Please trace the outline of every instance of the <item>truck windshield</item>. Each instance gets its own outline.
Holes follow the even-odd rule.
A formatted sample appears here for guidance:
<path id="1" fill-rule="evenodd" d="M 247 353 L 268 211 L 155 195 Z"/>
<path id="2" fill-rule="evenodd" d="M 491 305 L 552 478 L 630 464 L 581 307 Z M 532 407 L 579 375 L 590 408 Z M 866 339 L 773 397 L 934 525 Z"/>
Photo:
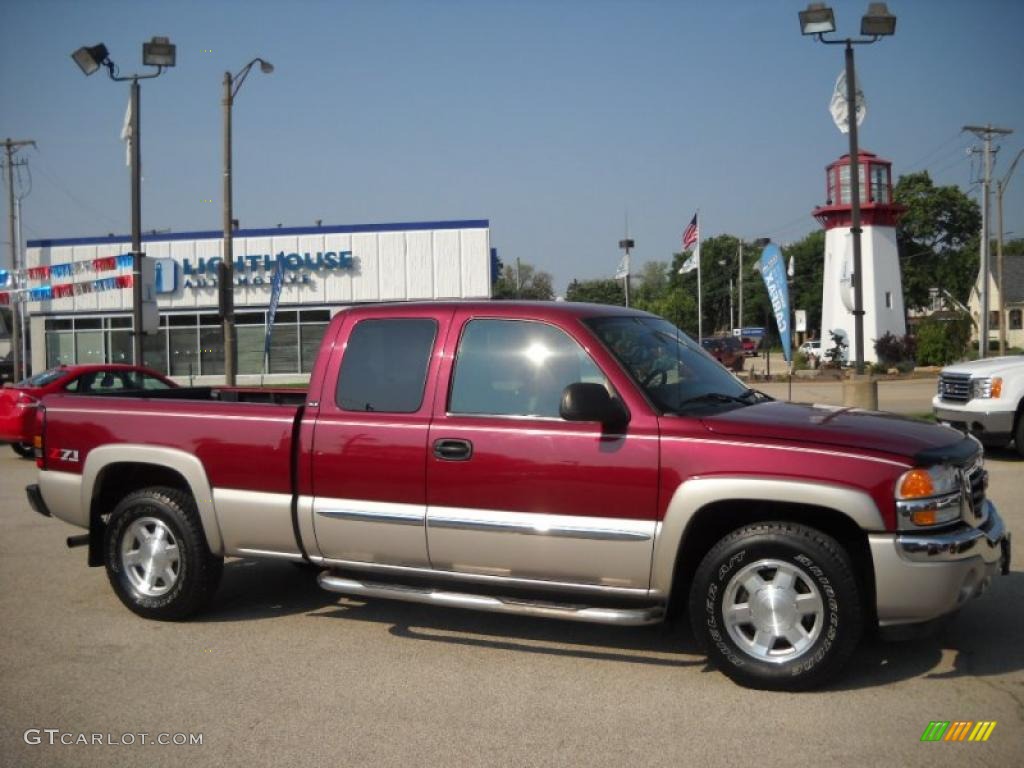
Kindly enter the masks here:
<path id="1" fill-rule="evenodd" d="M 739 407 L 756 403 L 770 398 L 747 387 L 703 350 L 688 336 L 666 320 L 649 316 L 591 318 L 585 322 L 643 390 L 654 405 L 665 413 L 690 413 L 697 411 Z"/>

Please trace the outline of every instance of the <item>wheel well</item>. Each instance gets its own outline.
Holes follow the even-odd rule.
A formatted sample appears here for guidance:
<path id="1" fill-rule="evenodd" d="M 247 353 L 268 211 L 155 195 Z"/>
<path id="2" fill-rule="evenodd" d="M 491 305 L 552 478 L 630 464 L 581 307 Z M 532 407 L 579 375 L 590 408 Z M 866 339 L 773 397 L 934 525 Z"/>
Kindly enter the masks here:
<path id="1" fill-rule="evenodd" d="M 94 486 L 90 509 L 90 524 L 88 564 L 93 567 L 103 565 L 103 535 L 108 517 L 118 503 L 128 494 L 147 487 L 158 486 L 170 487 L 191 494 L 192 490 L 183 476 L 179 472 L 165 466 L 144 463 L 118 462 L 104 467 L 97 476 Z"/>
<path id="2" fill-rule="evenodd" d="M 677 556 L 670 609 L 676 614 L 685 607 L 690 583 L 701 561 L 710 549 L 727 534 L 748 524 L 770 521 L 781 521 L 797 523 L 816 529 L 834 538 L 850 557 L 864 602 L 866 627 L 875 626 L 875 589 L 873 563 L 866 533 L 849 517 L 831 508 L 810 505 L 758 500 L 730 500 L 710 504 L 700 509 L 686 527 Z"/>

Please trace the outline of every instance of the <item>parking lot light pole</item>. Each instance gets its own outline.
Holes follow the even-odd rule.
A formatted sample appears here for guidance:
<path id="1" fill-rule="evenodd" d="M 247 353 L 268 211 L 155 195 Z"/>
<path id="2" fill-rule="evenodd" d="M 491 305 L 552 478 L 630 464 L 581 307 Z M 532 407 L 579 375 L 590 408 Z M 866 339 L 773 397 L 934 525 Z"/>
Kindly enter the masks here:
<path id="1" fill-rule="evenodd" d="M 235 341 L 234 314 L 234 273 L 233 236 L 234 232 L 232 190 L 232 109 L 234 99 L 251 68 L 259 62 L 262 73 L 269 74 L 273 72 L 273 65 L 258 56 L 248 63 L 235 75 L 225 71 L 223 82 L 223 180 L 223 266 L 220 271 L 219 309 L 223 328 L 225 385 L 232 386 L 236 385 L 237 369 L 237 353 Z"/>
<path id="2" fill-rule="evenodd" d="M 806 10 L 798 13 L 802 34 L 816 37 L 821 43 L 845 45 L 845 63 L 847 114 L 850 164 L 849 168 L 851 207 L 851 227 L 853 258 L 855 345 L 855 361 L 857 374 L 864 374 L 864 333 L 863 284 L 860 213 L 860 196 L 858 130 L 856 115 L 856 90 L 853 45 L 874 43 L 884 36 L 891 36 L 895 33 L 896 17 L 889 12 L 885 4 L 872 2 L 862 19 L 861 38 L 826 39 L 825 35 L 835 31 L 835 22 L 833 10 L 822 3 L 811 3 Z"/>
<path id="3" fill-rule="evenodd" d="M 110 78 L 115 81 L 131 81 L 130 100 L 131 223 L 133 290 L 133 357 L 136 365 L 143 365 L 143 326 L 142 313 L 143 301 L 141 232 L 140 95 L 139 80 L 158 77 L 165 68 L 176 66 L 176 47 L 165 37 L 153 37 L 151 41 L 143 44 L 143 65 L 157 67 L 156 73 L 121 76 L 117 67 L 110 58 L 106 47 L 102 43 L 89 47 L 81 47 L 71 54 L 73 59 L 87 77 L 102 67 L 106 67 Z"/>

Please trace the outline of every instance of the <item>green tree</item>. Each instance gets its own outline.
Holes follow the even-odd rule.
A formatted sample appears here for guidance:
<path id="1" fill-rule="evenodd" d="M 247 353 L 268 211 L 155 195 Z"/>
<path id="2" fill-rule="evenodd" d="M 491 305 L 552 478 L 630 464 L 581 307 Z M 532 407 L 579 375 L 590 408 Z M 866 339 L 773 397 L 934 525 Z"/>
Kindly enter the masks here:
<path id="1" fill-rule="evenodd" d="M 553 280 L 551 275 L 544 271 L 538 271 L 530 264 L 519 262 L 517 266 L 509 265 L 503 266 L 500 276 L 495 283 L 492 295 L 494 299 L 509 299 L 542 300 L 549 301 L 554 299 Z"/>
<path id="2" fill-rule="evenodd" d="M 794 265 L 794 275 L 790 282 L 790 302 L 794 310 L 799 309 L 805 310 L 807 314 L 807 330 L 818 336 L 822 333 L 821 324 L 821 312 L 822 308 L 825 236 L 824 230 L 818 229 L 810 233 L 801 240 L 782 249 L 787 265 L 792 257 Z"/>
<path id="3" fill-rule="evenodd" d="M 631 295 L 632 302 L 638 306 L 656 301 L 667 294 L 669 286 L 669 266 L 667 262 L 661 261 L 652 261 L 644 264 L 632 284 Z"/>
<path id="4" fill-rule="evenodd" d="M 896 228 L 905 304 L 908 308 L 925 307 L 929 302 L 929 288 L 942 287 L 959 301 L 966 302 L 978 272 L 978 236 L 981 218 L 980 207 L 956 186 L 936 187 L 926 171 L 901 176 L 894 188 L 894 201 L 906 207 Z"/>
<path id="5" fill-rule="evenodd" d="M 574 280 L 570 283 L 565 295 L 565 300 L 573 302 L 586 302 L 621 306 L 625 305 L 624 290 L 621 280 L 609 279 Z"/>

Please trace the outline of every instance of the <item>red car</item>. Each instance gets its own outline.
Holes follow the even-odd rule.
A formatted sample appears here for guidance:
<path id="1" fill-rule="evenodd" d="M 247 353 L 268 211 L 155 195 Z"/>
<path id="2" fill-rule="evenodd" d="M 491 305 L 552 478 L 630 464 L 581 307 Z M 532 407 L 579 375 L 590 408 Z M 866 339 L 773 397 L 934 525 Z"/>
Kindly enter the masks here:
<path id="1" fill-rule="evenodd" d="M 45 395 L 57 392 L 84 394 L 128 390 L 165 389 L 178 386 L 173 382 L 154 370 L 138 366 L 117 364 L 60 366 L 47 370 L 13 385 L 9 385 L 0 390 L 0 443 L 9 443 L 17 454 L 27 458 L 32 455 L 32 434 L 36 404 Z"/>

